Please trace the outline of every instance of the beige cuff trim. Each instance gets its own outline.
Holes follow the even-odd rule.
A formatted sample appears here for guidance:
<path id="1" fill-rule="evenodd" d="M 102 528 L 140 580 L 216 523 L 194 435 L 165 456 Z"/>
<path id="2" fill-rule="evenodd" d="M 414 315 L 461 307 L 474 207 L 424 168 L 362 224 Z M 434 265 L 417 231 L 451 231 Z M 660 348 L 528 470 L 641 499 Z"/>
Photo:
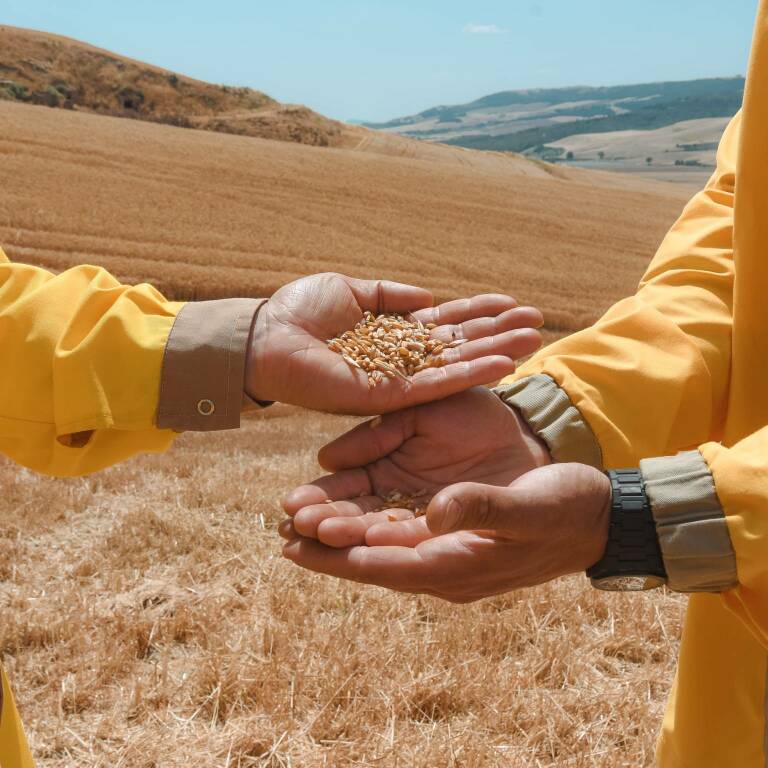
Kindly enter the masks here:
<path id="1" fill-rule="evenodd" d="M 518 409 L 534 433 L 545 442 L 556 462 L 578 462 L 602 469 L 603 464 L 600 446 L 591 429 L 567 394 L 550 376 L 539 374 L 496 387 L 493 391 L 509 405 Z"/>
<path id="2" fill-rule="evenodd" d="M 240 416 L 243 405 L 246 355 L 253 321 L 258 310 L 265 300 L 255 299 L 228 299 L 187 303 L 177 316 L 166 344 L 161 376 L 160 395 L 156 419 L 157 427 L 180 431 L 209 431 L 236 428 L 240 426 Z"/>
<path id="3" fill-rule="evenodd" d="M 711 472 L 699 451 L 691 451 L 672 457 L 641 460 L 641 467 L 657 528 L 664 563 L 667 571 L 669 588 L 679 592 L 720 592 L 733 587 L 738 583 L 736 560 L 724 513 L 718 498 Z"/>

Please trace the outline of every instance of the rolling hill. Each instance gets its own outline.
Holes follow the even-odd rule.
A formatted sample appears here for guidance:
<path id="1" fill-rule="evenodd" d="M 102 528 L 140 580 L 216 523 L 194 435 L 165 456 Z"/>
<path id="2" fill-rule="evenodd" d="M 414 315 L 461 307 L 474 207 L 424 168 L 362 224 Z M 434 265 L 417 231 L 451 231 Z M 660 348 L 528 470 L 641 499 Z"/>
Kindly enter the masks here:
<path id="1" fill-rule="evenodd" d="M 714 163 L 715 149 L 726 122 L 741 107 L 745 79 L 736 77 L 595 88 L 581 87 L 500 92 L 466 104 L 435 107 L 411 116 L 374 124 L 368 123 L 368 127 L 425 140 L 477 149 L 525 153 L 552 162 L 572 161 L 607 170 L 643 171 L 661 178 L 669 177 L 670 166 L 681 170 L 677 177 L 694 177 L 699 184 Z"/>
<path id="2" fill-rule="evenodd" d="M 510 137 L 495 135 L 509 125 L 529 136 L 530 125 L 542 123 L 541 131 L 560 126 L 566 106 L 576 114 L 597 109 L 598 100 L 584 101 L 591 91 L 599 91 L 604 104 L 647 98 L 642 86 L 633 87 L 631 98 L 621 89 L 574 89 L 496 94 L 461 107 L 439 107 L 416 116 L 370 127 L 347 124 L 324 117 L 302 105 L 282 104 L 259 90 L 207 83 L 74 40 L 49 33 L 0 25 L 0 102 L 4 101 L 126 118 L 214 132 L 300 143 L 314 146 L 357 149 L 378 154 L 422 159 L 432 157 L 477 167 L 507 162 L 526 175 L 570 177 L 570 172 L 530 164 L 509 156 Z M 514 143 L 525 152 L 550 161 L 568 153 L 556 143 L 532 149 L 515 137 Z M 423 138 L 457 145 L 451 156 L 446 146 L 430 150 Z M 493 152 L 467 154 L 461 150 L 467 144 Z M 678 94 L 674 84 L 667 84 L 666 99 Z M 699 87 L 699 98 L 710 92 L 707 85 Z M 710 131 L 703 138 L 708 142 L 718 137 Z M 691 173 L 690 183 L 700 183 L 700 177 Z M 567 106 L 562 99 L 581 100 Z M 499 160 L 498 150 L 507 154 L 504 161 Z M 554 103 L 541 105 L 541 99 L 549 99 Z M 471 132 L 482 129 L 485 133 L 479 136 Z"/>
<path id="3" fill-rule="evenodd" d="M 744 88 L 744 78 L 734 77 L 607 87 L 578 87 L 511 91 L 495 93 L 465 104 L 433 107 L 417 114 L 381 123 L 362 123 L 368 127 L 434 141 L 440 141 L 473 148 L 521 152 L 545 145 L 574 134 L 655 129 L 683 121 L 703 118 L 732 116 L 740 107 Z"/>
<path id="4" fill-rule="evenodd" d="M 0 25 L 0 99 L 170 124 L 177 126 L 296 142 L 320 146 L 343 146 L 357 141 L 357 131 L 341 123 L 322 116 L 303 106 L 282 104 L 263 93 L 249 88 L 210 84 L 116 54 L 69 38 L 42 32 Z"/>

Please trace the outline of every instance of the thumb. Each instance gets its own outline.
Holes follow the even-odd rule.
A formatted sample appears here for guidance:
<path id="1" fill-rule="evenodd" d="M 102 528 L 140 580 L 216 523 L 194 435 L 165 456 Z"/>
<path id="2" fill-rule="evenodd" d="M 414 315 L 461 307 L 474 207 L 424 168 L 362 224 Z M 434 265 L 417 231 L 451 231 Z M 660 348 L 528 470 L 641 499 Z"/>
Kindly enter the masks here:
<path id="1" fill-rule="evenodd" d="M 475 483 L 458 483 L 441 491 L 431 500 L 426 513 L 428 528 L 436 535 L 463 530 L 496 530 L 501 531 L 511 527 L 520 508 L 519 496 L 512 487 L 501 487 Z"/>

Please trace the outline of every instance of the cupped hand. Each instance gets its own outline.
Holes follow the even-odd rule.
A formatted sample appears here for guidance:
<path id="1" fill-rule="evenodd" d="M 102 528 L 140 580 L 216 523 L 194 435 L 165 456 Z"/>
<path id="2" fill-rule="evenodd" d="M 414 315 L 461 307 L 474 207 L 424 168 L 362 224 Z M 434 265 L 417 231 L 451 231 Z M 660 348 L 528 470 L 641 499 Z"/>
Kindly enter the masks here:
<path id="1" fill-rule="evenodd" d="M 246 364 L 246 392 L 258 401 L 279 401 L 318 410 L 365 415 L 383 413 L 446 397 L 471 387 L 496 380 L 514 371 L 515 360 L 534 352 L 542 343 L 537 329 L 544 322 L 538 309 L 517 306 L 516 301 L 507 295 L 491 294 L 453 301 L 434 307 L 431 293 L 420 288 L 386 281 L 363 281 L 328 272 L 297 280 L 276 292 L 257 315 Z M 432 336 L 445 341 L 466 340 L 460 346 L 444 350 L 445 367 L 422 370 L 409 381 L 387 378 L 371 389 L 364 371 L 350 367 L 340 355 L 329 350 L 326 341 L 355 326 L 365 312 L 410 314 L 424 323 L 436 323 Z"/>
<path id="2" fill-rule="evenodd" d="M 557 577 L 585 570 L 601 558 L 607 542 L 611 489 L 606 475 L 582 464 L 554 464 L 528 472 L 507 487 L 462 482 L 442 490 L 429 504 L 426 518 L 375 525 L 367 531 L 367 545 L 337 549 L 300 536 L 284 545 L 284 555 L 298 565 L 321 573 L 404 592 L 430 594 L 459 604 L 549 581 Z"/>
<path id="3" fill-rule="evenodd" d="M 406 509 L 387 509 L 386 496 L 392 491 L 423 497 L 425 503 L 440 490 L 458 482 L 473 482 L 505 487 L 522 474 L 551 460 L 546 446 L 534 436 L 518 413 L 487 388 L 477 387 L 445 399 L 385 415 L 359 425 L 323 448 L 318 457 L 322 467 L 334 473 L 293 490 L 284 501 L 284 509 L 293 519 L 282 524 L 281 533 L 286 539 L 296 535 L 318 539 L 329 546 L 346 547 L 368 542 L 372 527 L 384 522 L 384 531 L 399 532 L 401 524 L 417 533 L 424 528 L 423 522 L 391 523 L 390 516 L 406 520 L 414 515 Z"/>

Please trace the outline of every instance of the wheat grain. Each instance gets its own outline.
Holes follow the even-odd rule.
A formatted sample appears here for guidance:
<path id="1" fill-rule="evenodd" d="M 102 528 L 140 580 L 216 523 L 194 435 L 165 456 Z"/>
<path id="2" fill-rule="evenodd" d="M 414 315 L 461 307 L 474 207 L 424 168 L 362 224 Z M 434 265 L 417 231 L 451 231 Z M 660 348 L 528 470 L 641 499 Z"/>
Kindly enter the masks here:
<path id="1" fill-rule="evenodd" d="M 413 494 L 409 494 L 395 489 L 386 494 L 382 495 L 383 505 L 376 511 L 381 511 L 392 508 L 405 509 L 414 513 L 414 517 L 419 517 L 425 515 L 429 502 L 431 498 L 428 494 L 426 490 L 421 490 Z M 399 519 L 393 515 L 388 515 L 389 522 L 394 522 Z"/>
<path id="2" fill-rule="evenodd" d="M 437 326 L 433 323 L 424 324 L 418 320 L 409 320 L 398 314 L 374 314 L 368 310 L 355 327 L 328 341 L 328 348 L 341 356 L 352 367 L 364 370 L 367 374 L 369 386 L 374 387 L 385 378 L 399 378 L 407 381 L 418 372 L 433 367 L 440 367 L 445 364 L 442 354 L 445 349 L 464 343 L 461 339 L 446 343 L 432 337 L 431 333 Z"/>

